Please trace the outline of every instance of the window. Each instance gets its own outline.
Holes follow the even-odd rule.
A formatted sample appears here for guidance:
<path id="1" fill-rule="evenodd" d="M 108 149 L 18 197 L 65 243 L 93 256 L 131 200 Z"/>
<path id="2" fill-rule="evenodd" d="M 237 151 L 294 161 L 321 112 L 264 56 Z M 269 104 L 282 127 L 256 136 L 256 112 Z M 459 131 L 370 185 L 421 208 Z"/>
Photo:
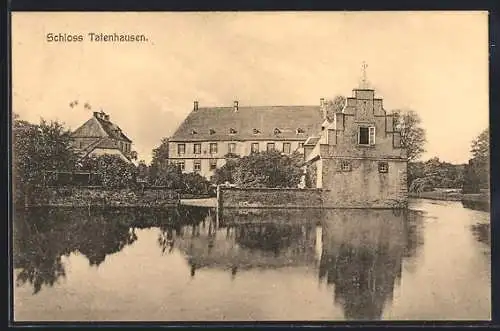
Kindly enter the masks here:
<path id="1" fill-rule="evenodd" d="M 260 132 L 260 130 L 254 128 L 253 130 L 253 134 L 259 134 Z"/>
<path id="2" fill-rule="evenodd" d="M 289 143 L 283 143 L 283 153 L 288 154 L 290 154 L 291 150 L 291 144 Z"/>
<path id="3" fill-rule="evenodd" d="M 192 136 L 193 135 L 197 134 L 197 131 L 193 129 L 191 132 Z"/>
<path id="4" fill-rule="evenodd" d="M 342 160 L 340 166 L 341 171 L 347 172 L 345 171 L 351 171 L 351 164 L 350 162 L 346 160 Z"/>
<path id="5" fill-rule="evenodd" d="M 229 143 L 228 146 L 228 153 L 234 153 L 232 154 L 236 153 L 236 143 Z"/>
<path id="6" fill-rule="evenodd" d="M 233 128 L 230 128 L 229 133 L 232 134 L 236 134 L 237 132 L 238 131 Z"/>
<path id="7" fill-rule="evenodd" d="M 369 141 L 370 145 L 374 145 L 375 143 L 375 127 L 370 127 L 369 130 Z"/>
<path id="8" fill-rule="evenodd" d="M 194 146 L 194 154 L 201 154 L 201 143 L 195 143 Z"/>
<path id="9" fill-rule="evenodd" d="M 185 161 L 183 160 L 179 160 L 181 161 L 175 161 L 172 163 L 181 169 L 181 171 L 183 171 L 185 170 Z"/>
<path id="10" fill-rule="evenodd" d="M 252 143 L 251 146 L 251 152 L 254 153 L 258 153 L 259 151 L 259 143 Z"/>
<path id="11" fill-rule="evenodd" d="M 83 143 L 81 140 L 79 143 L 79 148 L 82 148 L 83 147 Z"/>
<path id="12" fill-rule="evenodd" d="M 388 163 L 386 162 L 379 162 L 378 165 L 378 169 L 379 173 L 388 173 Z"/>
<path id="13" fill-rule="evenodd" d="M 304 129 L 300 128 L 297 128 L 296 130 L 296 134 L 301 134 L 305 133 Z"/>
<path id="14" fill-rule="evenodd" d="M 201 171 L 201 160 L 194 160 L 194 171 L 198 172 Z"/>
<path id="15" fill-rule="evenodd" d="M 185 154 L 185 144 L 178 144 L 178 146 L 177 150 L 179 155 L 181 155 Z"/>
<path id="16" fill-rule="evenodd" d="M 363 145 L 374 145 L 375 143 L 375 127 L 371 126 L 373 127 L 361 127 L 359 128 L 358 137 L 358 144 Z"/>
<path id="17" fill-rule="evenodd" d="M 369 129 L 366 127 L 361 127 L 359 128 L 358 139 L 358 144 L 363 145 L 368 145 L 369 143 Z"/>
<path id="18" fill-rule="evenodd" d="M 267 149 L 268 153 L 270 151 L 274 151 L 275 149 L 275 143 L 267 143 Z"/>
<path id="19" fill-rule="evenodd" d="M 210 129 L 209 132 L 210 136 L 211 135 L 215 134 L 216 131 L 214 129 Z"/>
<path id="20" fill-rule="evenodd" d="M 281 133 L 281 130 L 277 128 L 274 129 L 274 134 L 277 135 Z"/>
<path id="21" fill-rule="evenodd" d="M 209 162 L 209 166 L 210 170 L 213 170 L 217 168 L 217 160 L 215 159 L 210 159 Z"/>
<path id="22" fill-rule="evenodd" d="M 217 154 L 217 143 L 210 143 L 210 154 Z"/>

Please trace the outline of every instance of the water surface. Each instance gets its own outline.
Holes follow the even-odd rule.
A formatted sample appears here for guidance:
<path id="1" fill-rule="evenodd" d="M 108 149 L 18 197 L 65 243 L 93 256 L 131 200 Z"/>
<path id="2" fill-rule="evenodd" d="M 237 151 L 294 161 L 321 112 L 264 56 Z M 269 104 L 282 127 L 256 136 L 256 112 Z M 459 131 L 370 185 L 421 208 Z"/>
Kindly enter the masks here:
<path id="1" fill-rule="evenodd" d="M 407 211 L 377 210 L 228 210 L 217 228 L 210 209 L 184 207 L 178 210 L 158 211 L 151 210 L 45 209 L 16 214 L 14 225 L 14 312 L 16 321 L 137 321 L 312 320 L 490 320 L 490 258 L 489 213 L 464 208 L 459 202 L 415 200 Z"/>

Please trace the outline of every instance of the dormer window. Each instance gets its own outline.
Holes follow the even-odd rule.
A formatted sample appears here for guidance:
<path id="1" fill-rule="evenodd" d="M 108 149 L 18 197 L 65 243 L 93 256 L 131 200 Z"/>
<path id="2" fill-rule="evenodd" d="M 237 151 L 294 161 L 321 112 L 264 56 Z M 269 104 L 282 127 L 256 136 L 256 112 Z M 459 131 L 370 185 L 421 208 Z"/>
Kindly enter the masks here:
<path id="1" fill-rule="evenodd" d="M 212 135 L 216 133 L 217 132 L 213 129 L 210 129 L 209 132 L 210 135 Z"/>
<path id="2" fill-rule="evenodd" d="M 281 130 L 277 128 L 274 129 L 274 134 L 277 135 L 281 133 Z"/>
<path id="3" fill-rule="evenodd" d="M 232 134 L 236 134 L 237 132 L 238 131 L 233 128 L 230 128 L 229 133 Z"/>
<path id="4" fill-rule="evenodd" d="M 192 131 L 191 129 L 191 134 L 193 135 L 197 134 L 197 131 L 193 129 Z"/>
<path id="5" fill-rule="evenodd" d="M 301 128 L 297 128 L 296 130 L 296 134 L 304 134 L 305 132 L 305 130 Z"/>
<path id="6" fill-rule="evenodd" d="M 259 134 L 260 132 L 260 130 L 254 128 L 253 130 L 253 134 Z"/>

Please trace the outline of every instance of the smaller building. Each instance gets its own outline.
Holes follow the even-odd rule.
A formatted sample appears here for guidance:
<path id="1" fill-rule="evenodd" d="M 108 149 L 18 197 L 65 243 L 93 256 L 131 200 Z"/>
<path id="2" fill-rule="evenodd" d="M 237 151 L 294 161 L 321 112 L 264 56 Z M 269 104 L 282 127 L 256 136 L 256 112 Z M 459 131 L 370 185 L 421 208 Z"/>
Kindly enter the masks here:
<path id="1" fill-rule="evenodd" d="M 106 154 L 117 155 L 128 162 L 132 162 L 134 153 L 131 148 L 132 141 L 124 134 L 119 126 L 110 121 L 110 116 L 102 111 L 94 112 L 92 117 L 71 134 L 73 146 L 82 158 L 90 156 L 97 156 Z"/>
<path id="2" fill-rule="evenodd" d="M 335 113 L 333 120 L 323 122 L 320 132 L 315 136 L 309 137 L 304 145 L 306 162 L 316 165 L 316 188 L 323 188 L 323 206 L 338 208 L 404 208 L 407 204 L 407 159 L 406 150 L 401 143 L 401 135 L 396 128 L 394 116 L 386 113 L 381 99 L 375 97 L 375 90 L 368 88 L 358 88 L 353 90 L 353 96 L 347 98 L 343 109 Z"/>

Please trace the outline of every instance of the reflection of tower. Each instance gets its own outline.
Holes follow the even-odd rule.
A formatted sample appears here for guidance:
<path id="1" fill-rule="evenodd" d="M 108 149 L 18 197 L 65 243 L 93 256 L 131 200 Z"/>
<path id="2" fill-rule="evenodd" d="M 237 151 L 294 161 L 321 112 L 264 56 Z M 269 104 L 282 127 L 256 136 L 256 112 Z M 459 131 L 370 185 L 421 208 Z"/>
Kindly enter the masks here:
<path id="1" fill-rule="evenodd" d="M 381 318 L 385 304 L 392 299 L 395 281 L 401 277 L 402 256 L 406 245 L 405 240 L 404 225 L 406 213 L 395 214 L 392 210 L 372 210 L 361 209 L 357 210 L 330 210 L 325 212 L 323 235 L 323 250 L 321 258 L 319 274 L 320 278 L 326 278 L 328 284 L 335 284 L 334 292 L 335 302 L 343 307 L 346 319 L 353 320 L 376 320 Z"/>

